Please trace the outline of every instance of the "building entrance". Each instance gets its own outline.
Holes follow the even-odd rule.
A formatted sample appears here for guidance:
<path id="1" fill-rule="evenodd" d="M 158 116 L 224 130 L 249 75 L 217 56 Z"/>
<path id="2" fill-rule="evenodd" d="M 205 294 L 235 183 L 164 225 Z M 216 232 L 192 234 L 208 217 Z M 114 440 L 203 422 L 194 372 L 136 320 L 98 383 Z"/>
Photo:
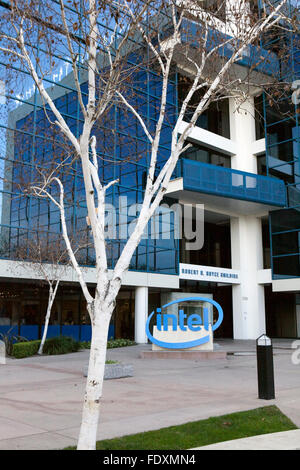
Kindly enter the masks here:
<path id="1" fill-rule="evenodd" d="M 222 323 L 219 328 L 215 331 L 214 336 L 216 338 L 233 338 L 233 321 L 232 290 L 232 286 L 217 286 L 214 290 L 213 296 L 214 300 L 220 304 L 223 310 L 224 314 L 224 318 Z"/>
<path id="2" fill-rule="evenodd" d="M 118 339 L 122 338 L 125 339 L 134 339 L 134 313 L 135 309 L 134 300 L 134 291 L 129 290 L 127 291 L 120 291 L 117 298 L 116 305 L 112 320 L 115 326 L 115 338 Z"/>
<path id="3" fill-rule="evenodd" d="M 266 324 L 266 332 L 270 337 L 277 338 L 296 338 L 300 336 L 300 332 L 297 327 L 297 309 L 299 312 L 299 307 L 297 304 L 298 295 L 292 292 L 272 292 L 271 286 L 266 286 L 265 289 Z"/>
<path id="4" fill-rule="evenodd" d="M 201 294 L 202 293 L 211 294 L 213 299 L 214 300 L 221 305 L 224 313 L 224 318 L 222 324 L 219 328 L 213 335 L 217 338 L 233 338 L 233 316 L 232 293 L 232 285 L 227 285 L 221 286 L 216 283 L 210 283 L 190 281 L 184 281 L 182 280 L 180 284 L 181 291 L 185 292 Z"/>

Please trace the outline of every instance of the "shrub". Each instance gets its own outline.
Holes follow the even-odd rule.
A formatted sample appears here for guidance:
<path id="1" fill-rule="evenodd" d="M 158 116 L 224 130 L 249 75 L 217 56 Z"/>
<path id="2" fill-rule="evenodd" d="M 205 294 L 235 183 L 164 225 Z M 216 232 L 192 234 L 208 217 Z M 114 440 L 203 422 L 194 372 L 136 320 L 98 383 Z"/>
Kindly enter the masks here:
<path id="1" fill-rule="evenodd" d="M 81 342 L 77 341 L 71 337 L 61 336 L 46 339 L 43 350 L 44 355 L 56 355 L 76 352 L 83 348 L 88 349 L 90 348 L 90 342 Z M 17 358 L 22 358 L 31 356 L 37 354 L 41 340 L 28 341 L 23 338 L 18 338 L 20 342 L 15 342 L 12 346 L 11 355 Z M 129 346 L 136 345 L 134 341 L 127 339 L 118 339 L 114 340 L 109 340 L 107 343 L 107 349 Z"/>
<path id="2" fill-rule="evenodd" d="M 46 339 L 43 350 L 43 354 L 52 355 L 64 354 L 73 352 L 77 352 L 81 346 L 79 342 L 70 337 L 60 336 Z M 12 351 L 12 355 L 16 358 L 22 358 L 31 356 L 37 354 L 40 344 L 41 340 L 32 341 L 20 342 L 13 344 Z"/>
<path id="3" fill-rule="evenodd" d="M 79 341 L 77 341 L 71 337 L 61 336 L 60 337 L 56 337 L 50 338 L 45 341 L 45 344 L 43 349 L 43 353 L 49 355 L 53 355 L 64 354 L 73 352 L 77 352 L 80 348 L 81 346 Z"/>
<path id="4" fill-rule="evenodd" d="M 24 342 L 14 343 L 12 347 L 12 355 L 16 358 L 22 358 L 31 356 L 37 353 L 40 345 L 41 340 L 37 340 L 33 341 L 28 341 Z"/>
<path id="5" fill-rule="evenodd" d="M 128 339 L 116 339 L 112 340 L 109 340 L 107 343 L 107 347 L 108 349 L 113 348 L 123 347 L 136 345 L 135 341 Z"/>
<path id="6" fill-rule="evenodd" d="M 131 346 L 136 345 L 136 344 L 133 340 L 125 339 L 115 339 L 111 340 L 108 340 L 107 343 L 107 349 L 122 347 Z M 80 343 L 82 349 L 90 349 L 91 342 L 90 341 L 86 341 Z"/>

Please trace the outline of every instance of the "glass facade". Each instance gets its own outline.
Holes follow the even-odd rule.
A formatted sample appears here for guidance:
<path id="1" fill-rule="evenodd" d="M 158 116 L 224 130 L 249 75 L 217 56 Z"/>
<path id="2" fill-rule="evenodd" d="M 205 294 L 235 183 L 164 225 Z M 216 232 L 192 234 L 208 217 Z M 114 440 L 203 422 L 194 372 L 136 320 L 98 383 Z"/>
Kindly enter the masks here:
<path id="1" fill-rule="evenodd" d="M 193 250 L 187 251 L 183 249 L 186 241 L 184 237 L 180 242 L 181 249 L 180 252 L 180 262 L 190 264 L 196 265 L 220 267 L 227 268 L 231 268 L 231 238 L 229 222 L 220 224 L 216 224 L 205 222 L 204 227 L 204 246 L 199 250 Z"/>
<path id="2" fill-rule="evenodd" d="M 197 144 L 193 143 L 191 147 L 181 154 L 181 158 L 185 158 L 191 160 L 197 161 L 199 162 L 212 164 L 218 166 L 229 168 L 231 167 L 231 157 L 215 150 L 210 149 L 206 147 L 201 146 Z"/>
<path id="3" fill-rule="evenodd" d="M 273 276 L 277 279 L 291 277 L 300 277 L 300 213 L 299 208 L 290 208 L 285 210 L 275 211 L 270 214 L 270 222 L 272 235 L 271 239 L 272 247 Z"/>
<path id="4" fill-rule="evenodd" d="M 299 311 L 298 306 L 298 294 L 287 292 L 272 292 L 271 286 L 265 286 L 265 299 L 266 321 L 266 334 L 272 338 L 299 338 L 299 333 L 297 330 L 297 312 Z"/>
<path id="5" fill-rule="evenodd" d="M 284 181 L 287 186 L 287 205 L 285 209 L 272 212 L 270 216 L 271 251 L 271 262 L 273 278 L 278 279 L 300 276 L 300 247 L 299 243 L 300 237 L 300 219 L 299 215 L 300 203 L 300 139 L 299 104 L 292 102 L 292 90 L 289 88 L 287 93 L 281 96 L 275 96 L 274 100 L 267 96 L 263 96 L 263 107 L 265 123 L 266 149 L 266 156 L 260 157 L 259 168 L 268 174 Z M 268 36 L 263 37 L 263 46 L 274 52 L 281 48 L 283 42 L 286 47 L 286 54 L 279 57 L 281 80 L 291 84 L 300 78 L 300 35 L 286 32 L 284 36 L 268 42 Z M 295 2 L 289 1 L 287 7 L 291 17 L 295 12 Z"/>
<path id="6" fill-rule="evenodd" d="M 67 163 L 57 172 L 64 185 L 67 225 L 75 247 L 80 244 L 81 248 L 76 254 L 81 265 L 90 266 L 95 265 L 95 254 L 92 246 L 91 233 L 86 219 L 87 213 L 81 164 L 74 156 L 69 144 L 62 136 L 54 123 L 55 118 L 48 105 L 44 106 L 35 87 L 22 64 L 16 64 L 15 70 L 7 71 L 5 53 L 0 58 L 0 74 L 7 79 L 0 102 L 1 122 L 1 168 L 3 175 L 1 183 L 1 205 L 0 254 L 2 258 L 15 259 L 21 249 L 23 253 L 29 241 L 38 233 L 42 233 L 49 244 L 61 238 L 60 216 L 57 207 L 48 200 L 34 197 L 23 190 L 39 179 L 44 170 L 49 170 L 64 159 Z M 112 104 L 101 123 L 94 126 L 93 132 L 97 139 L 97 153 L 99 157 L 99 172 L 103 185 L 116 178 L 120 181 L 107 192 L 107 203 L 115 207 L 116 237 L 107 238 L 108 268 L 113 268 L 126 242 L 126 236 L 119 237 L 120 231 L 124 234 L 123 210 L 127 211 L 125 225 L 127 234 L 138 212 L 138 205 L 142 202 L 145 185 L 145 179 L 150 157 L 148 141 L 138 120 L 119 104 Z M 130 270 L 175 274 L 178 270 L 178 244 L 174 237 L 174 219 L 170 215 L 169 240 L 162 236 L 162 223 L 154 237 L 144 237 L 131 260 Z M 75 136 L 80 136 L 83 124 L 82 114 L 71 72 L 71 61 L 64 55 L 65 59 L 57 59 L 53 73 L 44 79 L 46 87 L 55 104 Z M 126 96 L 151 129 L 156 125 L 161 94 L 161 78 L 155 69 L 145 66 L 136 66 L 138 54 L 131 53 L 128 60 L 129 66 L 136 68 Z M 159 167 L 169 156 L 171 135 L 177 107 L 177 76 L 175 71 L 168 87 L 166 117 L 163 127 L 159 150 Z M 86 71 L 83 61 L 80 68 L 83 102 L 87 101 Z M 45 59 L 38 37 L 33 48 L 39 59 L 36 65 Z M 7 85 L 10 76 L 15 81 L 12 94 Z M 6 10 L 0 6 L 0 15 Z"/>
<path id="7" fill-rule="evenodd" d="M 201 114 L 196 122 L 197 126 L 204 129 L 224 137 L 230 139 L 229 107 L 229 103 L 228 99 L 220 99 L 220 100 L 212 103 L 207 110 L 206 110 Z M 191 85 L 190 80 L 186 77 L 182 75 L 178 75 L 178 94 L 179 104 L 183 101 Z M 193 96 L 187 109 L 184 119 L 187 123 L 190 121 L 196 108 L 202 97 L 204 92 L 197 91 Z"/>
<path id="8" fill-rule="evenodd" d="M 13 334 L 22 336 L 28 339 L 37 339 L 42 335 L 48 300 L 48 286 L 42 282 L 6 282 L 0 282 L 0 333 L 6 333 L 13 328 Z M 76 340 L 87 341 L 91 340 L 91 331 L 90 318 L 86 308 L 86 303 L 81 291 L 77 286 L 64 284 L 59 286 L 50 317 L 47 337 L 57 336 L 62 335 L 74 337 Z M 113 318 L 109 330 L 109 338 L 116 336 L 115 323 L 115 318 Z"/>

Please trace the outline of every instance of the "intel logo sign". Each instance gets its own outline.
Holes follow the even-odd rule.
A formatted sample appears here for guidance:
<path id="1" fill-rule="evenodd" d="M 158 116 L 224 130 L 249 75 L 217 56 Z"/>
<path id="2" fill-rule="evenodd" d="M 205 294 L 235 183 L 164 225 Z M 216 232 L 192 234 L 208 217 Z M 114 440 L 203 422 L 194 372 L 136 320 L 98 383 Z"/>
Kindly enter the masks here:
<path id="1" fill-rule="evenodd" d="M 192 297 L 190 298 L 184 298 L 173 301 L 152 312 L 148 318 L 146 325 L 146 333 L 150 341 L 160 347 L 170 349 L 186 349 L 210 342 L 210 334 L 205 335 L 201 334 L 198 339 L 192 341 L 174 342 L 167 342 L 154 337 L 151 333 L 149 328 L 152 317 L 156 314 L 156 329 L 160 332 L 164 331 L 166 332 L 171 330 L 175 332 L 179 331 L 184 332 L 192 331 L 193 332 L 209 332 L 210 327 L 209 316 L 209 308 L 203 308 L 202 316 L 197 313 L 187 315 L 182 308 L 178 310 L 178 315 L 167 313 L 162 313 L 162 310 L 177 304 L 181 304 L 185 302 L 202 302 L 209 303 L 217 309 L 218 315 L 217 321 L 211 325 L 211 331 L 217 330 L 223 321 L 223 310 L 219 304 L 213 300 L 206 297 Z"/>

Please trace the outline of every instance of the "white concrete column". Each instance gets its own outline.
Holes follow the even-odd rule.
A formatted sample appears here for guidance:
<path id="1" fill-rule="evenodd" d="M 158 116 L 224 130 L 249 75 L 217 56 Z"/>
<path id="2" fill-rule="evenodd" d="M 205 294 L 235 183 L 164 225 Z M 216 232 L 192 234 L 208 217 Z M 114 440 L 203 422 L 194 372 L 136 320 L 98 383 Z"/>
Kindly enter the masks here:
<path id="1" fill-rule="evenodd" d="M 140 344 L 146 344 L 148 341 L 145 328 L 146 327 L 146 323 L 148 316 L 148 287 L 136 287 L 135 292 L 135 341 Z"/>
<path id="2" fill-rule="evenodd" d="M 257 283 L 257 274 L 258 270 L 263 269 L 263 255 L 262 234 L 261 219 L 254 216 L 231 217 L 231 239 L 232 261 L 232 268 L 240 270 L 241 278 L 241 284 L 232 286 L 233 308 L 233 317 L 234 339 L 255 339 L 265 332 L 265 309 L 264 286 Z"/>
<path id="3" fill-rule="evenodd" d="M 247 172 L 257 173 L 257 159 L 251 152 L 253 144 L 256 139 L 255 128 L 255 113 L 254 98 L 251 97 L 241 105 L 239 110 L 236 109 L 236 101 L 232 98 L 229 99 L 230 130 L 231 138 L 237 145 L 237 154 L 231 158 L 231 168 Z"/>
<path id="4" fill-rule="evenodd" d="M 257 271 L 263 268 L 263 252 L 261 218 L 253 216 L 241 216 L 231 218 L 231 234 L 232 268 L 240 270 L 241 274 L 241 284 L 232 287 L 233 302 L 233 313 L 234 339 L 256 339 L 260 334 L 265 333 L 265 313 L 264 286 L 257 283 Z M 239 170 L 257 174 L 257 160 L 251 151 L 253 143 L 256 139 L 255 130 L 255 115 L 254 98 L 250 97 L 237 111 L 234 98 L 229 99 L 231 139 L 237 143 L 237 153 L 231 160 L 232 168 Z M 247 183 L 255 185 L 255 180 Z"/>

